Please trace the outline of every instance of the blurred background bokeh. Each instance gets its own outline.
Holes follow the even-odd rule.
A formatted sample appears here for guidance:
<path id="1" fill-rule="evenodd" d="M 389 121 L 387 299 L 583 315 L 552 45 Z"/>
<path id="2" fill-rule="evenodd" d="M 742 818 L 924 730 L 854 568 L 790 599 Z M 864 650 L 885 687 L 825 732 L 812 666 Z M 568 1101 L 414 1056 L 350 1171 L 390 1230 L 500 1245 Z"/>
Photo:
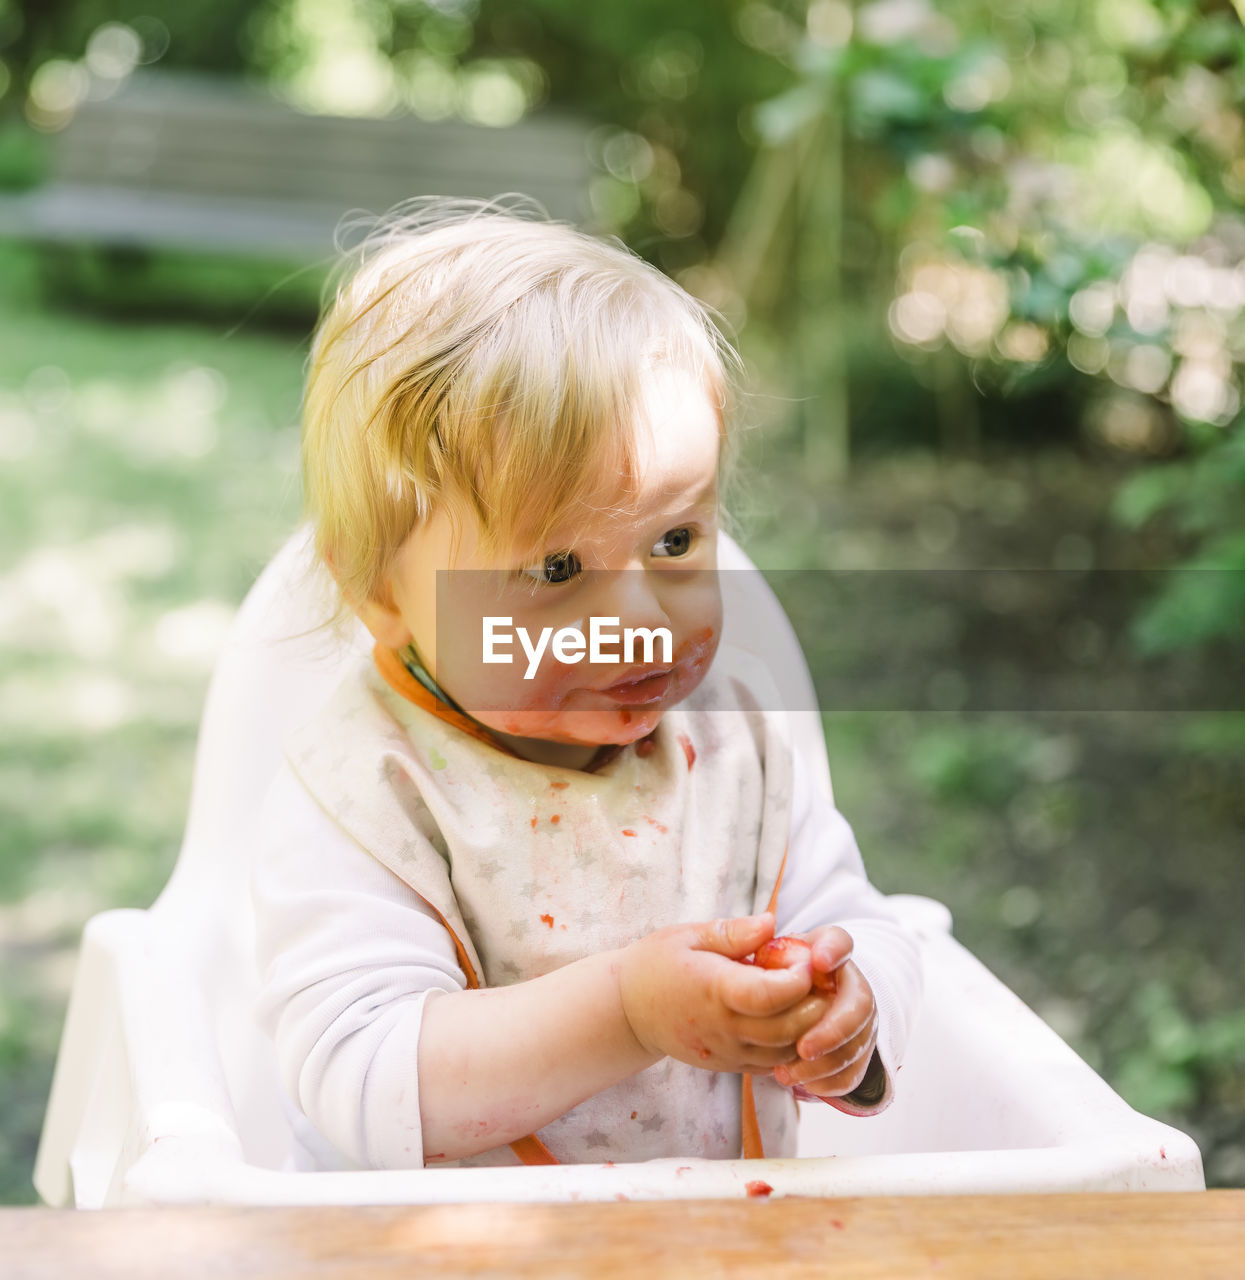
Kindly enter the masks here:
<path id="1" fill-rule="evenodd" d="M 302 364 L 338 217 L 408 196 L 529 190 L 557 213 L 619 237 L 718 309 L 750 363 L 736 527 L 757 563 L 772 569 L 1030 569 L 1076 578 L 1098 569 L 1201 571 L 1135 575 L 1122 667 L 1175 658 L 1188 671 L 1239 671 L 1245 636 L 1245 45 L 1244 0 L 627 0 L 0 0 L 0 1201 L 24 1203 L 79 933 L 91 912 L 152 901 L 172 867 L 184 818 L 197 718 L 212 661 L 237 602 L 298 519 L 297 424 Z M 950 904 L 959 935 L 1133 1104 L 1194 1134 L 1212 1185 L 1245 1185 L 1245 693 L 1233 684 L 1189 710 L 973 709 L 961 680 L 935 677 L 910 708 L 825 710 L 836 794 L 883 889 L 928 893 Z M 1017 592 L 958 600 L 948 625 L 979 657 L 1026 661 L 997 618 L 1027 608 Z M 1031 642 L 1088 664 L 1109 639 L 1073 589 L 1059 626 Z M 853 644 L 852 612 L 835 619 L 841 645 Z"/>

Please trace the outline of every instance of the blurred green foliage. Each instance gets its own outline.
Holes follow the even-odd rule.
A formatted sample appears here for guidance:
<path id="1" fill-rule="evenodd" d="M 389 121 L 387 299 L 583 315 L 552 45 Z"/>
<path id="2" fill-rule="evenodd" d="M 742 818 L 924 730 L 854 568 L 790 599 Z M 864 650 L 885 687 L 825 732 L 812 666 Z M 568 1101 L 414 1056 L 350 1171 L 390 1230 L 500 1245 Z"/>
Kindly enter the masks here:
<path id="1" fill-rule="evenodd" d="M 1115 508 L 1118 518 L 1131 527 L 1139 528 L 1160 512 L 1170 514 L 1181 531 L 1192 536 L 1199 546 L 1165 593 L 1142 613 L 1133 632 L 1142 652 L 1157 653 L 1191 647 L 1221 638 L 1245 636 L 1245 428 L 1239 424 L 1221 439 L 1193 447 L 1189 459 L 1152 467 L 1133 476 L 1117 493 Z"/>
<path id="2" fill-rule="evenodd" d="M 999 805 L 1007 803 L 1022 789 L 1027 775 L 1026 761 L 1042 742 L 1041 737 L 1023 726 L 1002 721 L 991 720 L 981 724 L 954 722 L 932 729 L 915 741 L 907 763 L 913 778 L 926 793 L 935 799 L 970 805 Z"/>
<path id="3" fill-rule="evenodd" d="M 0 191 L 26 189 L 37 185 L 47 177 L 47 149 L 42 140 L 32 131 L 16 121 L 0 117 Z"/>
<path id="4" fill-rule="evenodd" d="M 1133 1023 L 1143 1028 L 1143 1039 L 1123 1052 L 1116 1080 L 1117 1088 L 1136 1108 L 1149 1114 L 1168 1113 L 1191 1107 L 1197 1098 L 1212 1092 L 1225 1092 L 1236 1084 L 1245 1058 L 1245 1011 L 1223 1012 L 1195 1023 L 1181 1006 L 1179 996 L 1169 983 L 1155 980 L 1140 986 L 1130 1003 Z"/>

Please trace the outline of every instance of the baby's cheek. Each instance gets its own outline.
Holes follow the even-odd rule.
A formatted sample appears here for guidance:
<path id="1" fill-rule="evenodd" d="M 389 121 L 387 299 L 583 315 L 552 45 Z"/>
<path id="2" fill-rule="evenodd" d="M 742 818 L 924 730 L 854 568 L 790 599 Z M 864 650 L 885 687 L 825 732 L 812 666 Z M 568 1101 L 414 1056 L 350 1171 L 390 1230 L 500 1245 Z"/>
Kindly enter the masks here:
<path id="1" fill-rule="evenodd" d="M 562 664 L 539 665 L 530 680 L 525 678 L 526 663 L 525 659 L 508 664 L 482 665 L 457 673 L 453 684 L 448 688 L 458 703 L 470 714 L 485 723 L 493 724 L 503 717 L 522 716 L 536 722 L 542 716 L 556 715 L 563 707 L 573 684 Z"/>

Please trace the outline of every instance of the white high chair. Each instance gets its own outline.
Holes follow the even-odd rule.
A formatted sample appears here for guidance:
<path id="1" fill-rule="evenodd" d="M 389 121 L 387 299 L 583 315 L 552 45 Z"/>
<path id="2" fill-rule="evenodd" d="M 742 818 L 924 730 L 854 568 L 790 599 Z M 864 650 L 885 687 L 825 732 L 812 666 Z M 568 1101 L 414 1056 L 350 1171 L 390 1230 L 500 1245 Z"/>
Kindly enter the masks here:
<path id="1" fill-rule="evenodd" d="M 305 534 L 292 538 L 259 578 L 239 611 L 211 682 L 200 732 L 185 839 L 173 876 L 150 910 L 107 910 L 87 922 L 35 1168 L 35 1186 L 48 1204 L 93 1207 L 140 1203 L 388 1203 L 743 1196 L 749 1180 L 764 1180 L 777 1194 L 834 1195 L 1156 1189 L 1202 1189 L 1201 1155 L 1187 1135 L 1134 1112 L 1037 1017 L 950 936 L 950 913 L 929 898 L 891 896 L 923 941 L 926 995 L 890 1110 L 862 1120 L 816 1104 L 802 1107 L 798 1159 L 753 1161 L 664 1160 L 632 1165 L 340 1172 L 294 1172 L 295 1137 L 283 1103 L 272 1047 L 250 1018 L 255 991 L 248 858 L 251 829 L 287 733 L 328 699 L 348 658 L 371 647 L 361 626 L 343 645 L 307 633 L 322 619 Z M 725 636 L 762 636 L 762 656 L 792 707 L 814 707 L 811 679 L 797 640 L 776 598 L 752 574 L 748 593 L 726 591 Z M 818 714 L 791 712 L 793 734 L 819 784 L 830 794 L 829 769 Z M 742 551 L 724 536 L 719 560 L 724 569 L 752 569 Z"/>

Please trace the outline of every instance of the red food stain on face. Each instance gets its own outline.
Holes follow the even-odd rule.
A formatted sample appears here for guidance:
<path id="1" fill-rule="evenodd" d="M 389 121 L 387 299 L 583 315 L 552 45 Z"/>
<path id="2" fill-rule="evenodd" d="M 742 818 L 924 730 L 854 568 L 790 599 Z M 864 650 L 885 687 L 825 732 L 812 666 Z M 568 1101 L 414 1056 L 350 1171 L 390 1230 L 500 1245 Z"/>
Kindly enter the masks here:
<path id="1" fill-rule="evenodd" d="M 551 929 L 554 927 L 554 919 L 551 914 L 541 914 L 539 918 L 544 923 Z"/>
<path id="2" fill-rule="evenodd" d="M 714 630 L 710 627 L 704 627 L 688 635 L 679 645 L 675 655 L 676 660 L 681 656 L 694 652 L 698 647 L 702 646 L 714 637 Z"/>
<path id="3" fill-rule="evenodd" d="M 844 1230 L 844 1225 L 842 1221 L 837 1219 L 830 1219 L 830 1225 L 837 1230 Z"/>
<path id="4" fill-rule="evenodd" d="M 711 1051 L 707 1048 L 701 1048 L 699 1052 L 699 1057 L 703 1060 L 708 1060 L 711 1056 Z"/>
<path id="5" fill-rule="evenodd" d="M 746 1183 L 746 1190 L 749 1197 L 769 1197 L 773 1191 L 772 1185 L 760 1180 L 754 1180 Z"/>
<path id="6" fill-rule="evenodd" d="M 668 832 L 668 827 L 664 824 L 657 821 L 650 816 L 644 815 L 644 820 L 657 829 L 660 833 L 664 834 Z"/>
<path id="7" fill-rule="evenodd" d="M 714 640 L 713 628 L 705 627 L 687 636 L 677 648 L 674 656 L 677 663 L 681 663 L 695 674 L 698 680 L 716 653 L 717 646 Z"/>
<path id="8" fill-rule="evenodd" d="M 624 708 L 619 710 L 619 716 L 620 720 L 623 725 L 629 725 L 632 720 L 632 713 Z"/>
<path id="9" fill-rule="evenodd" d="M 678 739 L 686 758 L 689 771 L 693 768 L 696 760 L 696 751 L 694 746 L 688 737 L 684 734 L 679 734 Z"/>
<path id="10" fill-rule="evenodd" d="M 636 755 L 641 758 L 647 758 L 656 748 L 656 743 L 652 734 L 636 741 L 634 747 Z"/>
<path id="11" fill-rule="evenodd" d="M 627 837 L 636 837 L 636 832 L 632 829 L 622 829 L 621 834 Z"/>
<path id="12" fill-rule="evenodd" d="M 554 790 L 565 790 L 570 784 L 566 781 L 555 781 L 550 783 L 551 788 Z"/>
<path id="13" fill-rule="evenodd" d="M 550 819 L 551 823 L 556 824 L 560 822 L 560 814 L 553 814 Z"/>

